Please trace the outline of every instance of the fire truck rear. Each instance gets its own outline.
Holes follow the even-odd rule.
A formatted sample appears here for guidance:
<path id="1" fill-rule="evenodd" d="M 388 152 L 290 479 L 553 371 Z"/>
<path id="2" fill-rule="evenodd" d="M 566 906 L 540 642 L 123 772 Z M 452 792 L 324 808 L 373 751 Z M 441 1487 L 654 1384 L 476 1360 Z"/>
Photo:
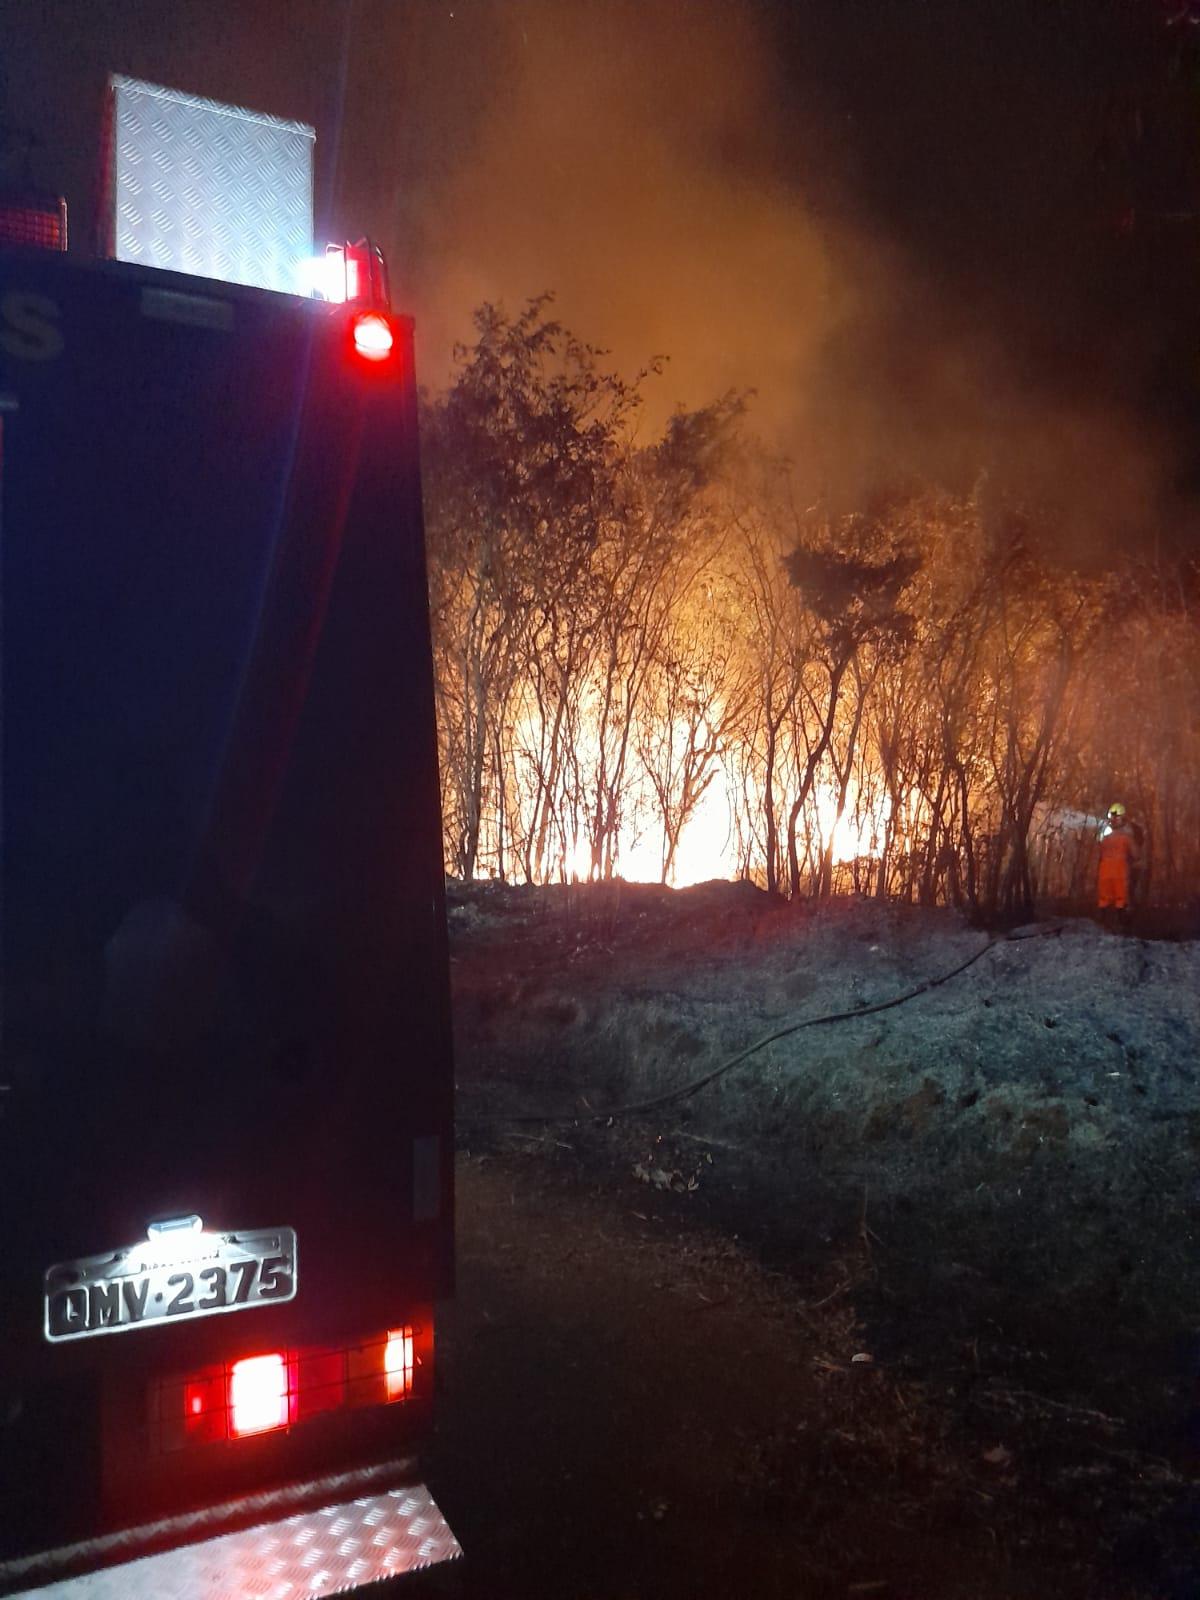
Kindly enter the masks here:
<path id="1" fill-rule="evenodd" d="M 0 561 L 3 1051 L 0 1073 L 0 1593 L 321 1596 L 454 1558 L 459 1549 L 414 1465 L 433 1401 L 435 1303 L 452 1290 L 452 1083 L 439 812 L 410 322 L 390 311 L 382 256 L 368 245 L 335 247 L 313 263 L 311 129 L 123 78 L 110 82 L 105 260 L 65 253 L 66 208 L 29 192 L 0 198 Z"/>

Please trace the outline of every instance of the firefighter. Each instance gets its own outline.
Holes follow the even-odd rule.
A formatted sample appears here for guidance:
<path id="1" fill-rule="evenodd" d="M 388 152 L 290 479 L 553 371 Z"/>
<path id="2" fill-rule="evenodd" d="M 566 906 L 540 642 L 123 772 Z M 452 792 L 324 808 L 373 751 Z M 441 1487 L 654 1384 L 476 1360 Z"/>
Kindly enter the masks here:
<path id="1" fill-rule="evenodd" d="M 1125 806 L 1118 801 L 1109 807 L 1106 825 L 1100 839 L 1097 904 L 1101 911 L 1113 910 L 1121 914 L 1121 921 L 1127 920 L 1130 903 L 1131 880 L 1138 856 L 1134 835 L 1128 825 Z"/>

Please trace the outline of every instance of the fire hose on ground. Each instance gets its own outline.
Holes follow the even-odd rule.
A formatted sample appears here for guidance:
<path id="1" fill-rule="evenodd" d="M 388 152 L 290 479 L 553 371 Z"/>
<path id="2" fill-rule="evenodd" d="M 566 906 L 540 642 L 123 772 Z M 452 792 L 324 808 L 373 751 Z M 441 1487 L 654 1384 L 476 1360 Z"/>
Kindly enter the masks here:
<path id="1" fill-rule="evenodd" d="M 586 1122 L 604 1126 L 619 1118 L 649 1113 L 694 1095 L 712 1084 L 772 1043 L 809 1028 L 849 1022 L 896 1008 L 944 985 L 968 970 L 998 945 L 1061 934 L 1064 924 L 1058 923 L 1030 931 L 1015 930 L 1007 934 L 990 936 L 983 946 L 953 968 L 888 999 L 856 1008 L 793 1020 L 763 1036 L 700 1076 L 661 1094 L 642 1101 L 624 1104 L 595 1111 L 566 1113 L 487 1114 L 471 1120 L 486 1123 L 533 1124 L 548 1125 Z"/>

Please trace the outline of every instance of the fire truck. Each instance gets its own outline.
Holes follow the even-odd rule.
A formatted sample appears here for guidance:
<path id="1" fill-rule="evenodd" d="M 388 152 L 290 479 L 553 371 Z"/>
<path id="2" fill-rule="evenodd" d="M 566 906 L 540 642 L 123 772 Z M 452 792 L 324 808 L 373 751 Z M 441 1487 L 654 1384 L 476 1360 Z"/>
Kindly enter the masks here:
<path id="1" fill-rule="evenodd" d="M 0 1594 L 322 1596 L 453 1560 L 460 1552 L 417 1467 L 434 1397 L 434 1307 L 453 1290 L 452 1078 L 440 824 L 411 323 L 390 309 L 383 255 L 364 241 L 313 254 L 311 128 L 126 78 L 109 82 L 101 255 L 67 253 L 65 205 L 21 190 L 0 197 L 0 913 L 3 1003 L 0 1073 Z"/>

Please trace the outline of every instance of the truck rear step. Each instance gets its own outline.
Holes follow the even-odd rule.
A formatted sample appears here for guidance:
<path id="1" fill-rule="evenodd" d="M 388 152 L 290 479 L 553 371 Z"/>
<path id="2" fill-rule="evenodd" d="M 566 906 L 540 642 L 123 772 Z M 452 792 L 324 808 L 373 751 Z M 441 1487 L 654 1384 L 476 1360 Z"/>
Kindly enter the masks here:
<path id="1" fill-rule="evenodd" d="M 459 1559 L 462 1551 L 428 1489 L 418 1481 L 395 1482 L 409 1463 L 391 1463 L 361 1472 L 343 1474 L 137 1528 L 0 1567 L 0 1594 L 42 1600 L 245 1600 L 318 1600 Z"/>

